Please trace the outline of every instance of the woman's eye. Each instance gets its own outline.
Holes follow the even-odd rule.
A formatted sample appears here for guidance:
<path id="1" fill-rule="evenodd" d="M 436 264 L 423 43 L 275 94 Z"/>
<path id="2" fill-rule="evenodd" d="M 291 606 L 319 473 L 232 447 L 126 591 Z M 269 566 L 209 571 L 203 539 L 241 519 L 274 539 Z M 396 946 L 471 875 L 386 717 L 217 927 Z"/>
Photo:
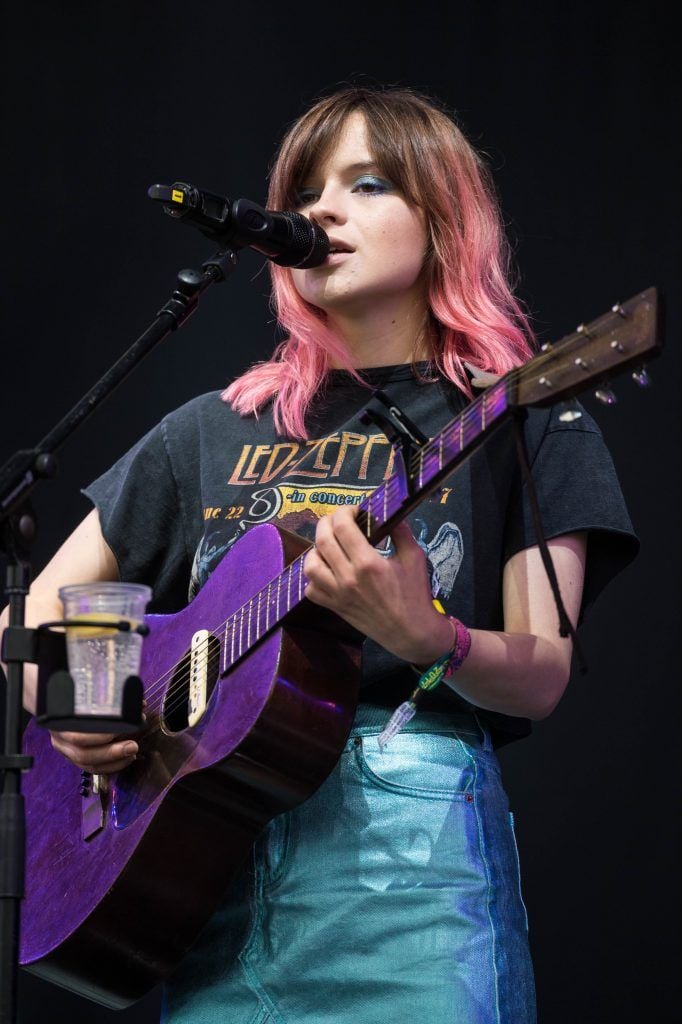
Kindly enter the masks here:
<path id="1" fill-rule="evenodd" d="M 367 195 L 382 194 L 391 190 L 393 186 L 388 181 L 371 176 L 366 176 L 357 180 L 353 187 L 353 191 L 357 193 Z"/>
<path id="2" fill-rule="evenodd" d="M 353 182 L 351 189 L 351 193 L 369 196 L 383 194 L 393 190 L 394 186 L 387 180 L 370 175 L 365 175 Z M 300 209 L 313 204 L 319 200 L 321 192 L 311 187 L 298 189 L 295 195 L 295 208 Z"/>
<path id="3" fill-rule="evenodd" d="M 295 204 L 296 208 L 304 207 L 316 201 L 319 195 L 320 194 L 311 189 L 300 189 L 295 196 Z"/>

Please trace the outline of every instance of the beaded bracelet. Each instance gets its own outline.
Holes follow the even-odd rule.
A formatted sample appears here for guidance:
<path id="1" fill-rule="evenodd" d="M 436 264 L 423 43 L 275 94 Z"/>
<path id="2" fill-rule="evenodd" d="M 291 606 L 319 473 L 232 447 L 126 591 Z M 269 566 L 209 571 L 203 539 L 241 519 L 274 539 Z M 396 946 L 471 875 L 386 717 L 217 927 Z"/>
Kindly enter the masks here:
<path id="1" fill-rule="evenodd" d="M 461 668 L 464 661 L 468 655 L 471 647 L 471 636 L 469 631 L 465 625 L 459 620 L 452 616 L 448 616 L 449 620 L 453 623 L 455 630 L 455 641 L 450 653 L 449 662 L 444 675 L 448 677 Z"/>
<path id="2" fill-rule="evenodd" d="M 447 654 L 438 659 L 431 667 L 424 671 L 414 664 L 410 666 L 420 676 L 431 676 L 435 668 L 443 662 L 444 666 L 443 672 L 439 675 L 437 682 L 444 678 L 448 678 L 461 667 L 469 653 L 471 645 L 471 636 L 466 626 L 459 620 L 453 616 L 447 615 L 454 628 L 454 636 L 453 643 Z M 434 600 L 433 604 L 441 614 L 446 614 L 439 601 Z M 432 683 L 428 686 L 422 686 L 423 689 L 433 689 L 437 683 Z"/>

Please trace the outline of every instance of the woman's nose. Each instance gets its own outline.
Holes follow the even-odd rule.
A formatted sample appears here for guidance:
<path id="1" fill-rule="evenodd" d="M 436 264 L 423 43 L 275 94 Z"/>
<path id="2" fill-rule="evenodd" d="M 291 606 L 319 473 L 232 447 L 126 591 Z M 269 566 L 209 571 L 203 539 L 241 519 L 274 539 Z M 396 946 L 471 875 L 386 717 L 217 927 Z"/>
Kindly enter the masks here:
<path id="1" fill-rule="evenodd" d="M 346 218 L 341 197 L 334 191 L 325 189 L 314 203 L 309 208 L 307 212 L 309 217 L 322 227 L 326 224 L 337 223 L 342 223 Z"/>

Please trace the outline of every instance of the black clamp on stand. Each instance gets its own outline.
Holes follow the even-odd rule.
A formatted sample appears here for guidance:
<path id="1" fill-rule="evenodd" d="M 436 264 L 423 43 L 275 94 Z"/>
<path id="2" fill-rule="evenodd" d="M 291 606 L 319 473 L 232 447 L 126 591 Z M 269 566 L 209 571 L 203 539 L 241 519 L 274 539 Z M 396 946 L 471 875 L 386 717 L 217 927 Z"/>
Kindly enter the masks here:
<path id="1" fill-rule="evenodd" d="M 370 401 L 360 415 L 360 420 L 363 425 L 375 424 L 380 427 L 393 447 L 398 472 L 403 481 L 406 495 L 412 496 L 414 492 L 414 480 L 412 472 L 412 460 L 414 452 L 427 443 L 429 439 L 390 398 L 382 389 L 376 389 Z"/>
<path id="2" fill-rule="evenodd" d="M 143 682 L 138 676 L 130 676 L 125 680 L 122 691 L 121 714 L 116 716 L 96 715 L 77 715 L 75 711 L 74 682 L 67 669 L 65 634 L 55 632 L 56 628 L 79 627 L 93 628 L 90 619 L 47 622 L 34 629 L 8 630 L 11 642 L 13 632 L 18 633 L 17 644 L 24 642 L 32 648 L 26 652 L 36 656 L 24 658 L 38 663 L 38 681 L 36 711 L 36 723 L 54 731 L 70 731 L 112 733 L 125 733 L 143 726 Z M 149 629 L 144 623 L 132 628 L 128 620 L 97 621 L 97 629 L 115 629 L 121 632 L 133 631 L 143 636 L 149 635 Z"/>

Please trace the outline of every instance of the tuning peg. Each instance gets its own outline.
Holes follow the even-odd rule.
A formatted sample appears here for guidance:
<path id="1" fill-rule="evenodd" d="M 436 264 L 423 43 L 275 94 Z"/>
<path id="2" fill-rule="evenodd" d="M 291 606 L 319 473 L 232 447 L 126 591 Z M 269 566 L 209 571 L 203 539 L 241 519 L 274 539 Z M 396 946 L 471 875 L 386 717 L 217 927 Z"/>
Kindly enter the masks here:
<path id="1" fill-rule="evenodd" d="M 620 303 L 615 303 L 612 307 L 612 311 L 621 317 L 625 319 L 629 317 L 629 315 L 623 308 Z"/>
<path id="2" fill-rule="evenodd" d="M 632 378 L 639 387 L 649 387 L 651 384 L 651 379 L 645 367 L 641 367 L 632 372 Z"/>
<path id="3" fill-rule="evenodd" d="M 561 403 L 564 407 L 559 415 L 559 419 L 561 422 L 570 423 L 582 417 L 582 412 L 579 408 L 576 400 L 571 400 L 573 401 Z"/>
<path id="4" fill-rule="evenodd" d="M 616 404 L 617 398 L 615 394 L 608 386 L 596 389 L 595 394 L 596 398 L 603 404 L 609 406 Z"/>

